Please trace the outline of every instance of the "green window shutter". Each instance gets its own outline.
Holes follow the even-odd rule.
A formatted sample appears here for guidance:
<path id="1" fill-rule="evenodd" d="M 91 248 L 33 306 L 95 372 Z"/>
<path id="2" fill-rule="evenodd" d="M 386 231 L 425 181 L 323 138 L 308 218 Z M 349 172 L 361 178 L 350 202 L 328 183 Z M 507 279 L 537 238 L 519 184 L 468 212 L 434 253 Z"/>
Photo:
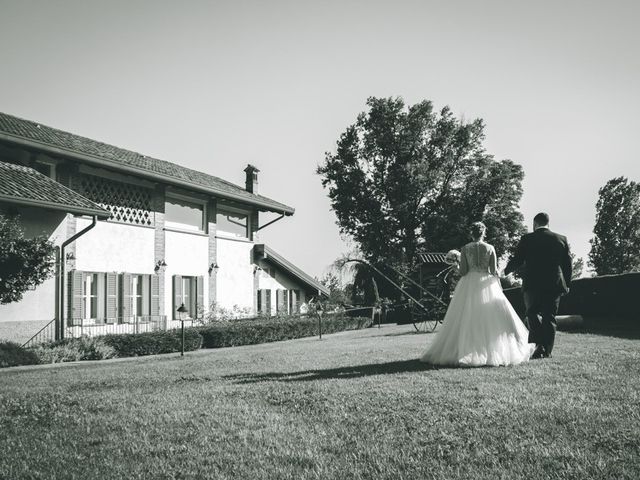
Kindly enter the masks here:
<path id="1" fill-rule="evenodd" d="M 272 310 L 271 307 L 271 291 L 269 288 L 265 293 L 265 300 L 266 308 L 265 312 L 269 315 L 271 315 Z"/>
<path id="2" fill-rule="evenodd" d="M 204 276 L 198 276 L 195 280 L 196 286 L 196 297 L 197 299 L 196 306 L 193 317 L 202 318 L 203 316 L 205 306 L 204 303 Z"/>
<path id="3" fill-rule="evenodd" d="M 269 300 L 266 299 L 269 292 L 271 291 L 263 289 L 258 291 L 258 293 L 260 301 L 259 306 L 260 304 L 259 313 L 269 313 L 270 311 L 270 306 L 268 302 L 269 301 L 270 301 L 270 294 L 269 296 Z"/>
<path id="4" fill-rule="evenodd" d="M 282 291 L 283 299 L 283 313 L 288 314 L 289 312 L 289 308 L 288 310 L 289 304 L 289 292 L 288 290 L 284 290 Z"/>
<path id="5" fill-rule="evenodd" d="M 171 318 L 178 319 L 178 315 L 176 311 L 180 306 L 182 302 L 182 275 L 173 275 L 173 299 L 174 297 L 172 312 L 173 312 Z"/>
<path id="6" fill-rule="evenodd" d="M 291 290 L 290 293 L 290 313 L 293 314 L 298 313 L 298 291 L 296 290 Z"/>
<path id="7" fill-rule="evenodd" d="M 125 273 L 121 275 L 121 300 L 120 304 L 122 321 L 125 322 L 129 321 L 132 311 L 131 283 L 131 274 Z"/>
<path id="8" fill-rule="evenodd" d="M 118 278 L 117 274 L 113 273 L 106 273 L 106 314 L 107 322 L 113 321 L 117 318 L 118 314 L 118 301 L 117 288 L 118 284 L 117 280 Z"/>
<path id="9" fill-rule="evenodd" d="M 278 289 L 276 292 L 276 301 L 277 307 L 276 311 L 281 314 L 286 313 L 287 307 L 287 303 L 286 290 Z"/>
<path id="10" fill-rule="evenodd" d="M 150 315 L 155 316 L 159 315 L 160 308 L 159 287 L 159 277 L 156 275 L 150 275 Z"/>
<path id="11" fill-rule="evenodd" d="M 75 319 L 84 319 L 85 315 L 85 304 L 83 296 L 83 284 L 85 277 L 84 272 L 78 270 L 69 272 L 68 279 L 68 322 L 72 325 L 76 324 Z"/>
<path id="12" fill-rule="evenodd" d="M 256 313 L 259 314 L 261 313 L 262 309 L 262 303 L 261 292 L 262 292 L 259 288 L 256 292 Z"/>

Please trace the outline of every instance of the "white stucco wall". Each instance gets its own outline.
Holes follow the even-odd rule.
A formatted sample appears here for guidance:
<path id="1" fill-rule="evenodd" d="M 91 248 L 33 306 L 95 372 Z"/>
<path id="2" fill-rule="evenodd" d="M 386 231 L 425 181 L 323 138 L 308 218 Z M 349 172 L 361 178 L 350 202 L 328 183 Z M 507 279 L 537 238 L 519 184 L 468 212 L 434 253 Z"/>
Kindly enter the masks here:
<path id="1" fill-rule="evenodd" d="M 254 286 L 252 255 L 253 242 L 239 241 L 217 237 L 217 263 L 219 267 L 217 274 L 217 300 L 219 305 L 225 308 L 231 308 L 236 307 L 254 309 Z"/>
<path id="2" fill-rule="evenodd" d="M 22 301 L 0 306 L 0 322 L 12 322 L 11 328 L 4 329 L 0 327 L 0 338 L 25 341 L 38 330 L 48 322 L 55 318 L 55 309 L 56 279 L 52 277 L 32 291 L 25 292 Z M 26 237 L 30 238 L 39 235 L 44 235 L 59 247 L 66 237 L 66 214 L 62 212 L 51 211 L 33 208 L 20 208 L 19 213 Z"/>
<path id="3" fill-rule="evenodd" d="M 272 290 L 271 299 L 271 312 L 276 313 L 276 307 L 277 301 L 275 292 L 279 289 L 294 290 L 299 290 L 300 294 L 300 298 L 298 300 L 301 304 L 306 302 L 306 298 L 304 288 L 300 283 L 284 273 L 276 267 L 263 261 L 259 264 L 263 268 L 275 268 L 275 278 L 270 275 L 266 270 L 258 271 L 258 289 L 268 289 Z"/>
<path id="4" fill-rule="evenodd" d="M 208 269 L 209 265 L 208 260 L 208 237 L 204 235 L 185 233 L 165 230 L 165 261 L 167 265 L 165 268 L 165 309 L 168 321 L 173 318 L 173 275 L 192 276 L 203 276 L 204 280 L 204 301 L 205 305 L 209 306 L 208 289 L 209 276 Z"/>
<path id="5" fill-rule="evenodd" d="M 99 222 L 96 226 L 76 241 L 76 269 L 84 271 L 109 272 L 125 272 L 143 274 L 154 274 L 154 229 L 145 227 L 107 222 Z M 78 218 L 76 231 L 80 231 L 91 224 L 91 220 L 84 218 Z"/>

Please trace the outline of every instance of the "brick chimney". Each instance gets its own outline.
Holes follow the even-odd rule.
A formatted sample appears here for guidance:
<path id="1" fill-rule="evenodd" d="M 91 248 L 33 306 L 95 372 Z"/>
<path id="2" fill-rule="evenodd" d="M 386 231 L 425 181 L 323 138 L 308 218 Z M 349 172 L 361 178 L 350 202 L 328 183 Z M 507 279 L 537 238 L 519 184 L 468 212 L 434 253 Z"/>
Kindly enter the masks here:
<path id="1" fill-rule="evenodd" d="M 245 186 L 247 191 L 251 193 L 258 194 L 258 173 L 260 170 L 254 166 L 250 164 L 248 164 L 244 171 L 246 174 L 246 181 Z"/>

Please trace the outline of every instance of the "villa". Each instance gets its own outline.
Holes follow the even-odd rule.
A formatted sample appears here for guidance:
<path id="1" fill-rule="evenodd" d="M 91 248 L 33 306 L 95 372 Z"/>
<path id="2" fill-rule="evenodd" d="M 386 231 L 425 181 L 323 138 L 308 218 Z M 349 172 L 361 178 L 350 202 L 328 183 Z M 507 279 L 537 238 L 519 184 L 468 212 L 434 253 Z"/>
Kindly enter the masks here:
<path id="1" fill-rule="evenodd" d="M 310 298 L 328 294 L 326 287 L 258 240 L 259 231 L 276 221 L 294 214 L 294 208 L 258 194 L 258 169 L 250 164 L 245 168 L 246 180 L 244 188 L 209 174 L 8 115 L 0 113 L 0 212 L 19 215 L 27 235 L 45 235 L 59 247 L 56 276 L 26 294 L 21 302 L 0 306 L 0 337 L 7 338 L 7 330 L 18 329 L 34 332 L 46 325 L 55 324 L 57 336 L 99 334 L 108 325 L 135 325 L 137 332 L 143 324 L 158 328 L 170 328 L 183 319 L 200 317 L 215 306 L 251 315 L 270 315 L 296 313 Z M 261 224 L 261 213 L 267 213 L 276 218 Z M 177 311 L 182 304 L 186 312 Z"/>

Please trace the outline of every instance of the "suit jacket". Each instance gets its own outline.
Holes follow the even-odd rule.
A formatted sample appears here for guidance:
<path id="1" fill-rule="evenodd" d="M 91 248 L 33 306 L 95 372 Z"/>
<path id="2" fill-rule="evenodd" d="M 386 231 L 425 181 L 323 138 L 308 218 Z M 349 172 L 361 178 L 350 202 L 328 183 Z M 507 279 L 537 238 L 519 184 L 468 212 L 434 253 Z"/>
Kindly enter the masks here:
<path id="1" fill-rule="evenodd" d="M 568 243 L 566 237 L 553 232 L 546 228 L 541 228 L 523 236 L 518 244 L 514 255 L 509 261 L 504 271 L 507 274 L 523 267 L 521 274 L 523 279 L 523 290 L 561 295 L 568 293 L 571 281 L 572 265 Z"/>

